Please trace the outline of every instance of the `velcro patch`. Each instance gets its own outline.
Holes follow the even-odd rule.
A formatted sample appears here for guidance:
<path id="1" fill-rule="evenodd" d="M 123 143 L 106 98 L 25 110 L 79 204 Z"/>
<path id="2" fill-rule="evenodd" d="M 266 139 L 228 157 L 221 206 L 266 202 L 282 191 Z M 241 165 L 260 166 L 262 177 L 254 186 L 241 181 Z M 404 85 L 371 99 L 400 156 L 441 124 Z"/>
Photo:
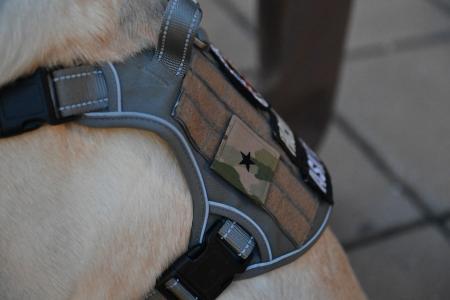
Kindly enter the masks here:
<path id="1" fill-rule="evenodd" d="M 263 140 L 254 132 L 240 119 L 237 116 L 233 115 L 218 151 L 212 163 L 211 168 L 236 188 L 260 204 L 265 204 L 270 185 L 273 179 L 274 173 L 279 161 L 280 155 L 275 149 Z"/>
<path id="2" fill-rule="evenodd" d="M 296 159 L 297 157 L 297 151 L 296 138 L 292 130 L 286 122 L 274 110 L 271 110 L 272 124 L 274 132 L 275 137 L 290 157 Z"/>
<path id="3" fill-rule="evenodd" d="M 324 164 L 313 150 L 302 140 L 298 138 L 297 150 L 300 154 L 298 160 L 298 165 L 303 175 L 305 183 L 318 192 L 322 195 L 322 198 L 332 204 L 333 204 L 333 198 L 332 193 L 331 180 L 328 172 Z"/>
<path id="4" fill-rule="evenodd" d="M 259 108 L 264 110 L 268 110 L 271 106 L 267 101 L 253 86 L 242 74 L 238 72 L 234 66 L 223 56 L 218 48 L 211 44 L 210 46 L 211 52 L 216 60 L 220 65 L 223 71 L 224 71 L 228 78 L 243 95 L 254 105 Z"/>
<path id="5" fill-rule="evenodd" d="M 303 180 L 308 186 L 319 194 L 321 198 L 331 203 L 333 203 L 331 180 L 325 166 L 318 156 L 314 152 L 304 141 L 296 137 L 292 130 L 282 118 L 282 117 L 273 110 L 269 111 L 271 113 L 273 132 L 275 138 L 299 169 L 302 175 Z"/>

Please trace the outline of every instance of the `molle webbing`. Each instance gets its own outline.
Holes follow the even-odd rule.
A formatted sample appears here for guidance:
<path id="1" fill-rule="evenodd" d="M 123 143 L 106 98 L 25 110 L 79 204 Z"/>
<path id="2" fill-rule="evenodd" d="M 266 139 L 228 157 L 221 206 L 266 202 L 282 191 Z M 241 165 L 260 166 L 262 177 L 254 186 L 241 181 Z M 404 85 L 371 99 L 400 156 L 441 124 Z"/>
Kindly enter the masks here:
<path id="1" fill-rule="evenodd" d="M 257 111 L 229 82 L 217 68 L 212 61 L 200 52 L 194 51 L 191 70 L 187 73 L 183 86 L 182 95 L 175 111 L 175 116 L 183 125 L 200 153 L 211 163 L 222 140 L 232 115 L 236 115 L 280 153 L 282 158 L 279 163 L 274 176 L 265 205 L 265 209 L 272 214 L 297 245 L 301 245 L 307 238 L 315 218 L 319 202 L 307 188 L 300 184 L 298 171 L 276 141 L 272 137 L 272 128 L 269 122 L 268 117 Z"/>

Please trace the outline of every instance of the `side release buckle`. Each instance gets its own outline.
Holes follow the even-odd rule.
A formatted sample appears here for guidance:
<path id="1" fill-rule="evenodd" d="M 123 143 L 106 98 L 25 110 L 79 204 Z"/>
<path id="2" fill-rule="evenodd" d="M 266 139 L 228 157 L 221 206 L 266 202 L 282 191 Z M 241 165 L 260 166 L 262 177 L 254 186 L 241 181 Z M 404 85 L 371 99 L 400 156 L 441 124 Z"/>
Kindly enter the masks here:
<path id="1" fill-rule="evenodd" d="M 238 225 L 229 220 L 219 222 L 210 230 L 204 243 L 193 248 L 177 260 L 158 280 L 156 287 L 167 299 L 188 300 L 198 299 L 203 300 L 215 299 L 220 295 L 233 280 L 235 275 L 244 272 L 251 259 L 255 245 L 254 239 Z"/>
<path id="2" fill-rule="evenodd" d="M 64 120 L 58 117 L 53 100 L 52 93 L 50 89 L 51 85 L 50 77 L 49 73 L 45 70 L 40 69 L 30 76 L 16 81 L 0 90 L 0 137 L 6 137 L 15 135 L 35 129 L 46 123 L 52 125 L 61 124 Z"/>

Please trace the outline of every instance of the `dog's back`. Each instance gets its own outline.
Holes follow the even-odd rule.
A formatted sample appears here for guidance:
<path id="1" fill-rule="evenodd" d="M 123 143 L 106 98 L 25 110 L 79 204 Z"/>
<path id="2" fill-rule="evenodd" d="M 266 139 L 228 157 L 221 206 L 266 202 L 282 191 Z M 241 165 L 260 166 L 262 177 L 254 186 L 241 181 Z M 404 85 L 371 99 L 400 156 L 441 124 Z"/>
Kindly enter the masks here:
<path id="1" fill-rule="evenodd" d="M 95 130 L 83 128 L 77 125 L 64 125 L 53 128 L 46 127 L 29 134 L 0 141 L 0 273 L 0 295 L 2 299 L 139 299 L 152 288 L 158 275 L 186 249 L 192 221 L 192 201 L 182 173 L 174 156 L 166 144 L 154 134 L 126 129 Z M 89 63 L 123 59 L 155 43 L 163 8 L 162 1 L 97 0 L 93 1 L 7 0 L 0 3 L 0 86 L 17 77 L 32 71 L 39 66 L 68 65 L 80 62 Z M 296 299 L 300 298 L 337 299 L 358 299 L 364 297 L 342 250 L 331 232 L 327 231 L 317 244 L 299 260 L 275 271 L 256 278 L 235 283 L 223 295 L 223 299 Z"/>

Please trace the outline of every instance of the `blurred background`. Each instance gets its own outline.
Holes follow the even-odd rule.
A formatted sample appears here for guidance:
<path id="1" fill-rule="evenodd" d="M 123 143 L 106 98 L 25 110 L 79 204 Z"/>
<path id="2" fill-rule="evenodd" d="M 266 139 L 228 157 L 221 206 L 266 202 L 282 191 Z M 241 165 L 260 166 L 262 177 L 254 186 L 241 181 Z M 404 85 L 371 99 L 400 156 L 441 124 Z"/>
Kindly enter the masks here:
<path id="1" fill-rule="evenodd" d="M 450 299 L 450 0 L 354 0 L 350 9 L 350 0 L 323 1 L 322 7 L 298 7 L 299 32 L 291 25 L 292 29 L 280 41 L 277 25 L 284 17 L 272 20 L 265 15 L 262 23 L 258 23 L 258 0 L 200 0 L 205 13 L 204 24 L 212 40 L 235 65 L 261 89 L 276 99 L 275 104 L 298 132 L 316 146 L 333 175 L 336 205 L 331 226 L 347 251 L 352 265 L 370 299 Z M 287 61 L 283 70 L 274 71 L 281 63 L 273 64 L 269 56 Z M 260 44 L 267 46 L 278 39 L 269 50 L 262 53 L 258 50 Z M 323 93 L 310 92 L 311 87 L 320 90 L 323 85 Z M 312 0 L 291 0 L 299 2 L 317 3 Z M 312 133 L 315 125 L 321 130 Z"/>

